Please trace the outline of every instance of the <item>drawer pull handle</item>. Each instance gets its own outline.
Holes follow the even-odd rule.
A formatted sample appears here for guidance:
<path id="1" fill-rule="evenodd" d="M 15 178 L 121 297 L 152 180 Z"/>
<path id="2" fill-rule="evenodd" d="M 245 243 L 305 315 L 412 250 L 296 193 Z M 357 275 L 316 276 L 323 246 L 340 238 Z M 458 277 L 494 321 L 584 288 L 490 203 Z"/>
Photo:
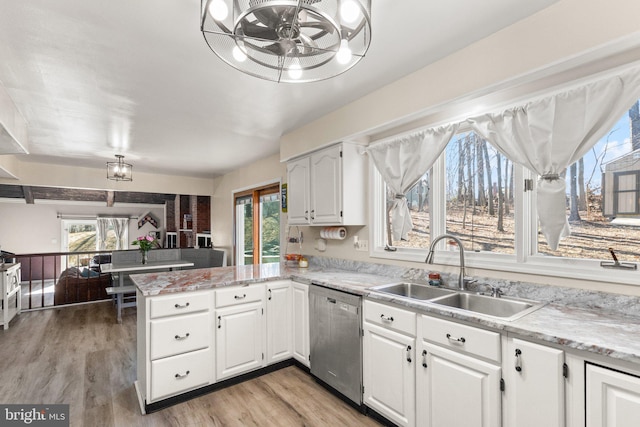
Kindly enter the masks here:
<path id="1" fill-rule="evenodd" d="M 187 377 L 190 373 L 191 372 L 187 370 L 185 373 L 186 374 L 180 374 L 176 373 L 175 376 L 176 379 L 182 379 Z"/>
<path id="2" fill-rule="evenodd" d="M 411 363 L 412 361 L 411 355 L 411 351 L 412 347 L 411 346 L 407 346 L 406 351 L 406 358 L 407 362 Z"/>
<path id="3" fill-rule="evenodd" d="M 422 365 L 424 368 L 427 368 L 427 351 L 423 349 L 422 354 L 423 358 Z"/>
<path id="4" fill-rule="evenodd" d="M 233 297 L 237 300 L 238 300 L 246 298 L 246 294 L 241 295 L 243 296 L 237 295 L 236 295 Z"/>
<path id="5" fill-rule="evenodd" d="M 520 357 L 522 353 L 520 349 L 516 349 L 515 352 L 515 359 L 516 357 L 515 366 L 515 370 L 518 372 L 522 372 L 521 359 L 521 357 Z"/>
<path id="6" fill-rule="evenodd" d="M 176 309 L 180 309 L 189 307 L 190 303 L 188 301 L 186 304 L 182 305 L 176 303 L 175 306 Z"/>
<path id="7" fill-rule="evenodd" d="M 175 335 L 175 339 L 178 340 L 183 340 L 189 337 L 190 335 L 191 334 L 187 333 L 183 336 L 177 335 Z"/>
<path id="8" fill-rule="evenodd" d="M 391 322 L 395 321 L 393 320 L 395 319 L 391 316 L 386 316 L 383 314 L 382 313 L 380 317 L 382 321 Z"/>
<path id="9" fill-rule="evenodd" d="M 216 317 L 218 318 L 218 326 L 217 326 L 219 330 L 221 327 L 221 316 Z"/>
<path id="10" fill-rule="evenodd" d="M 271 300 L 272 298 L 272 290 L 270 289 L 269 288 L 268 293 L 269 293 L 268 300 Z"/>
<path id="11" fill-rule="evenodd" d="M 451 334 L 447 333 L 446 336 L 447 339 L 454 342 L 455 343 L 465 343 L 466 341 L 464 337 L 454 338 Z"/>

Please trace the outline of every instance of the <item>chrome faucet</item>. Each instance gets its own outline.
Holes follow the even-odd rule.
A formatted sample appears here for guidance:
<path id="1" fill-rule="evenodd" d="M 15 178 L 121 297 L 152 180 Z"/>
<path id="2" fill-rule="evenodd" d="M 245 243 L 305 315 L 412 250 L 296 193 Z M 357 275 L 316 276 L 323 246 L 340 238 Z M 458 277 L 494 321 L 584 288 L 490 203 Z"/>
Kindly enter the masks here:
<path id="1" fill-rule="evenodd" d="M 433 261 L 435 245 L 441 240 L 446 239 L 450 239 L 455 241 L 458 246 L 460 255 L 460 270 L 458 280 L 458 288 L 461 290 L 466 290 L 465 274 L 465 270 L 464 249 L 462 242 L 456 237 L 452 235 L 448 234 L 442 234 L 433 240 L 430 245 L 428 254 L 424 262 L 428 264 L 433 264 Z"/>

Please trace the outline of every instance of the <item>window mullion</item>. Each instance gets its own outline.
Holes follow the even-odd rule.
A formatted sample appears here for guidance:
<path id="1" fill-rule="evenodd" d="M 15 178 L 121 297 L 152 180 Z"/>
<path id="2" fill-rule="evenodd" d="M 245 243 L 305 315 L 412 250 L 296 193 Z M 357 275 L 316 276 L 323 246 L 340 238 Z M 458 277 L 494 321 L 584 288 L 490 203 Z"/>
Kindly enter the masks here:
<path id="1" fill-rule="evenodd" d="M 442 234 L 446 233 L 446 192 L 445 188 L 446 184 L 445 173 L 445 161 L 446 155 L 444 153 L 437 159 L 432 168 L 430 175 L 431 182 L 430 201 L 432 208 L 430 211 L 430 241 Z M 442 242 L 441 247 L 445 244 Z"/>

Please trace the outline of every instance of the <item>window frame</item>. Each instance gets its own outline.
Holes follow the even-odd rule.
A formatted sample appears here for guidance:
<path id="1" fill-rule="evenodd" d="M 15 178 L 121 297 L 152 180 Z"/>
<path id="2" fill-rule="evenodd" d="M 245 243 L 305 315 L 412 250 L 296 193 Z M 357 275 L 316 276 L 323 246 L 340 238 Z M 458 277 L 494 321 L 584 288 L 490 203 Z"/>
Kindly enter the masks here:
<path id="1" fill-rule="evenodd" d="M 599 260 L 554 257 L 538 254 L 538 223 L 536 209 L 536 194 L 537 176 L 522 166 L 514 163 L 515 255 L 484 252 L 465 252 L 465 261 L 466 267 L 475 269 L 539 275 L 552 277 L 606 282 L 638 286 L 637 271 L 628 271 L 602 268 Z M 386 244 L 385 233 L 385 187 L 381 176 L 370 159 L 370 217 L 370 257 L 398 261 L 418 262 L 424 263 L 429 248 L 399 248 L 392 252 L 383 250 Z M 431 210 L 430 229 L 430 240 L 446 231 L 445 174 L 445 162 L 446 150 L 441 155 L 430 170 L 431 182 L 429 201 Z M 434 265 L 459 266 L 459 254 L 444 250 L 444 242 L 440 241 L 436 249 Z M 524 191 L 524 180 L 532 180 L 534 189 L 530 191 Z M 457 131 L 463 132 L 464 128 Z"/>

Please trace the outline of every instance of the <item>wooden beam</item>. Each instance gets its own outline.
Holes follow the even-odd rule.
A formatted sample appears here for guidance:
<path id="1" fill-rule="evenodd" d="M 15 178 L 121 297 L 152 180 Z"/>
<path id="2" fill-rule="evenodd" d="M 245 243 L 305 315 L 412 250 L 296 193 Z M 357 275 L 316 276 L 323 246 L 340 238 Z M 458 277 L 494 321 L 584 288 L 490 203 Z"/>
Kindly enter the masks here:
<path id="1" fill-rule="evenodd" d="M 34 204 L 34 198 L 32 190 L 30 186 L 22 186 L 22 188 L 25 200 L 27 204 Z"/>
<path id="2" fill-rule="evenodd" d="M 107 207 L 113 207 L 114 203 L 115 196 L 115 192 L 113 191 L 108 191 L 106 192 L 107 200 Z"/>

